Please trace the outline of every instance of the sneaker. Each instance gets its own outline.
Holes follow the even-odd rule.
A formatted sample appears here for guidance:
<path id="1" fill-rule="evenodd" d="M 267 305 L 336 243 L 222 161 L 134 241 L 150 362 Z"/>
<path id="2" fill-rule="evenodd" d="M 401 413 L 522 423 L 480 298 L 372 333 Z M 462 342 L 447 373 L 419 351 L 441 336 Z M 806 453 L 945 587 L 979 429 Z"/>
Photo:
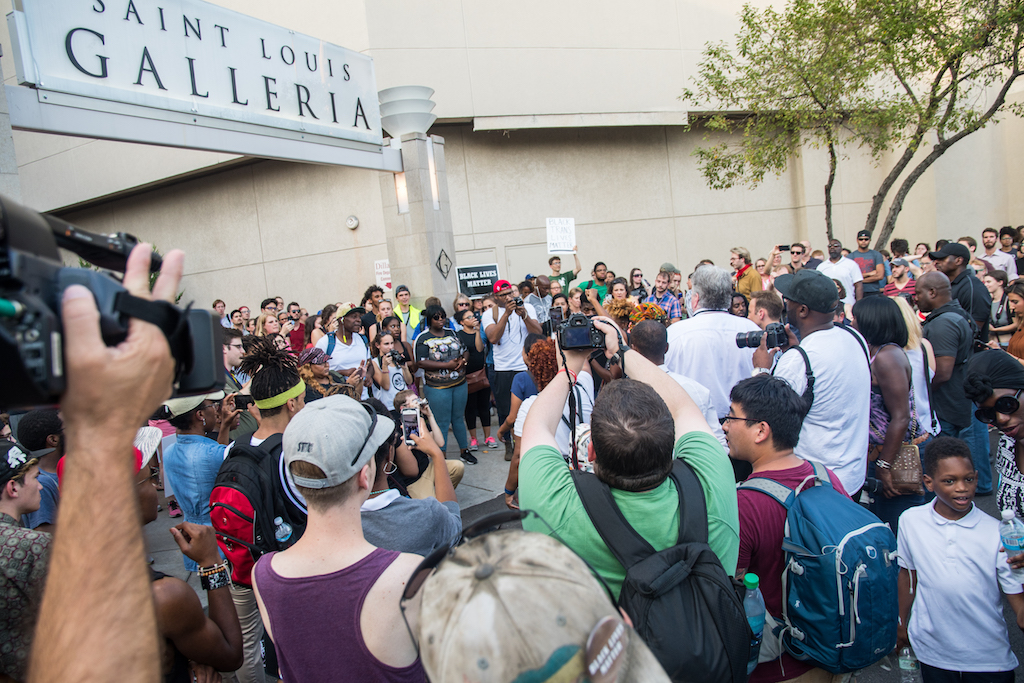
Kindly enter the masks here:
<path id="1" fill-rule="evenodd" d="M 478 449 L 478 442 L 476 438 L 472 438 L 470 443 L 469 450 L 472 451 L 477 451 Z"/>
<path id="2" fill-rule="evenodd" d="M 512 460 L 514 449 L 514 445 L 512 441 L 505 441 L 505 449 L 504 460 L 508 462 Z"/>
<path id="3" fill-rule="evenodd" d="M 498 444 L 495 438 L 489 436 L 484 443 L 485 447 L 490 448 L 496 448 Z"/>
<path id="4" fill-rule="evenodd" d="M 178 504 L 175 500 L 173 500 L 168 502 L 168 511 L 169 517 L 174 518 L 181 517 L 183 514 Z"/>
<path id="5" fill-rule="evenodd" d="M 469 464 L 478 464 L 478 459 L 467 449 L 461 452 L 460 456 L 463 460 Z"/>

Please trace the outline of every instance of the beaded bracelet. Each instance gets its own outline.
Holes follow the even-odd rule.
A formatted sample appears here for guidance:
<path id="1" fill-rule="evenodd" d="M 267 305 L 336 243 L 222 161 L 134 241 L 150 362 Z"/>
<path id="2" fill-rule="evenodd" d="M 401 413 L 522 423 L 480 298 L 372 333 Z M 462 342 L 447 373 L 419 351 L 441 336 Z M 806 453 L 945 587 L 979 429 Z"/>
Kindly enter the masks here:
<path id="1" fill-rule="evenodd" d="M 230 582 L 230 577 L 227 560 L 209 567 L 200 567 L 197 572 L 200 578 L 201 585 L 204 590 L 209 591 L 229 586 Z"/>

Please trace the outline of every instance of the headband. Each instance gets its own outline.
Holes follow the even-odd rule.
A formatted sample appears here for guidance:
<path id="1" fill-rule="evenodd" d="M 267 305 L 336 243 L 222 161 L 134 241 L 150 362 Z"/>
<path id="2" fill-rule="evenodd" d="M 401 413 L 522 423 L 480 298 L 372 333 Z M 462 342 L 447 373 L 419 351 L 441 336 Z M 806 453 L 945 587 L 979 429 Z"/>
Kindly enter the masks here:
<path id="1" fill-rule="evenodd" d="M 266 399 L 255 400 L 255 405 L 261 409 L 270 409 L 279 407 L 283 405 L 289 400 L 305 393 L 306 385 L 301 379 L 294 387 L 276 395 Z"/>

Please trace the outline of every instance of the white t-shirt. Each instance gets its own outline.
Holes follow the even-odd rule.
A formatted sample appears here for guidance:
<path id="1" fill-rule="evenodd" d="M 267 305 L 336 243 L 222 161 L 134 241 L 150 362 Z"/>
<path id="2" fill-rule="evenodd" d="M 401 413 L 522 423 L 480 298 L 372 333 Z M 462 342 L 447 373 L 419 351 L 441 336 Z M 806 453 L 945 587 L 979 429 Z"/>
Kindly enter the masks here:
<path id="1" fill-rule="evenodd" d="M 871 377 L 863 341 L 855 331 L 835 328 L 813 332 L 801 342 L 800 346 L 807 353 L 815 380 L 813 404 L 803 423 L 795 453 L 798 457 L 823 463 L 837 475 L 846 491 L 852 495 L 863 486 L 866 476 L 866 457 L 868 444 Z M 778 360 L 774 375 L 788 381 L 797 393 L 802 394 L 806 387 L 806 364 L 797 349 L 789 349 Z"/>
<path id="2" fill-rule="evenodd" d="M 663 363 L 658 367 L 664 371 L 684 389 L 704 415 L 709 427 L 716 439 L 720 442 L 728 454 L 729 450 L 728 443 L 719 421 L 717 412 L 708 389 L 696 381 L 669 370 Z"/>
<path id="3" fill-rule="evenodd" d="M 527 369 L 522 354 L 525 340 L 529 333 L 524 320 L 514 311 L 509 317 L 499 342 L 493 345 L 493 356 L 495 371 L 523 371 Z M 485 335 L 487 327 L 498 323 L 504 310 L 495 305 L 489 312 L 484 314 L 482 321 Z M 535 320 L 539 319 L 533 305 L 523 304 L 528 316 Z"/>
<path id="4" fill-rule="evenodd" d="M 578 375 L 577 382 L 580 404 L 577 405 L 577 424 L 589 424 L 593 408 L 594 396 L 593 377 L 587 372 L 582 372 Z M 555 437 L 560 452 L 566 456 L 570 456 L 571 431 L 569 425 L 570 416 L 568 398 L 559 423 Z M 524 400 L 521 405 L 513 427 L 513 432 L 516 437 L 521 437 L 526 417 L 538 395 L 534 395 Z M 585 458 L 585 454 L 577 454 L 581 458 Z"/>
<path id="5" fill-rule="evenodd" d="M 938 514 L 931 503 L 910 508 L 900 516 L 898 528 L 898 562 L 901 567 L 917 572 L 917 586 L 908 630 L 911 644 L 919 660 L 934 667 L 955 671 L 989 672 L 1010 671 L 1017 667 L 1018 661 L 1011 649 L 1003 616 L 1001 591 L 1010 594 L 1022 593 L 1022 585 L 1014 580 L 999 535 L 999 521 L 975 507 L 960 520 L 949 520 Z"/>
<path id="6" fill-rule="evenodd" d="M 348 345 L 344 344 L 339 337 L 336 342 L 333 351 L 330 355 L 329 364 L 330 370 L 337 372 L 344 369 L 357 368 L 361 362 L 369 358 L 368 349 L 361 335 L 353 333 L 352 343 Z M 332 335 L 325 335 L 316 343 L 315 348 L 321 349 L 326 353 Z"/>
<path id="7" fill-rule="evenodd" d="M 703 309 L 692 316 L 669 326 L 667 336 L 669 347 L 665 357 L 665 366 L 669 370 L 691 379 L 707 388 L 710 392 L 712 402 L 720 417 L 727 415 L 730 405 L 729 394 L 733 386 L 740 381 L 751 376 L 753 369 L 752 359 L 754 348 L 737 348 L 735 341 L 737 334 L 761 330 L 758 326 L 748 319 L 732 315 L 725 311 L 715 311 Z"/>
<path id="8" fill-rule="evenodd" d="M 393 406 L 395 397 L 399 392 L 408 388 L 401 368 L 393 366 L 388 367 L 389 375 L 383 386 L 378 387 L 375 383 L 371 383 L 371 390 L 373 397 L 379 400 L 389 409 Z M 371 361 L 380 368 L 380 358 Z"/>
<path id="9" fill-rule="evenodd" d="M 838 262 L 834 263 L 827 259 L 817 266 L 817 270 L 842 283 L 846 294 L 842 301 L 846 304 L 853 305 L 856 300 L 855 283 L 863 281 L 863 276 L 858 265 L 851 258 L 841 257 Z"/>
<path id="10" fill-rule="evenodd" d="M 929 392 L 926 382 L 924 365 L 927 361 L 923 344 L 916 349 L 905 351 L 912 369 L 912 387 L 917 415 L 921 429 L 931 434 L 935 431 L 933 427 Z M 929 370 L 928 376 L 929 380 L 935 373 Z"/>

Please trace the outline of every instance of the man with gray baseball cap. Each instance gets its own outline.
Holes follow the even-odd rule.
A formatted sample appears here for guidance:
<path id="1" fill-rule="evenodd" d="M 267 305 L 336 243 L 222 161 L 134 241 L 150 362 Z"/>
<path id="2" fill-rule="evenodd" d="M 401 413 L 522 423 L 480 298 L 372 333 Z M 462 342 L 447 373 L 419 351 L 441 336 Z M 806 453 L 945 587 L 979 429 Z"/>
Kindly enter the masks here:
<path id="1" fill-rule="evenodd" d="M 294 417 L 283 432 L 283 460 L 308 507 L 308 523 L 303 536 L 285 551 L 264 555 L 254 566 L 252 577 L 261 615 L 276 648 L 281 677 L 289 681 L 361 680 L 425 681 L 416 647 L 404 626 L 398 600 L 407 579 L 422 560 L 421 556 L 376 548 L 364 539 L 359 509 L 369 496 L 376 476 L 375 455 L 402 436 L 393 420 L 346 396 L 334 395 L 309 404 Z"/>

